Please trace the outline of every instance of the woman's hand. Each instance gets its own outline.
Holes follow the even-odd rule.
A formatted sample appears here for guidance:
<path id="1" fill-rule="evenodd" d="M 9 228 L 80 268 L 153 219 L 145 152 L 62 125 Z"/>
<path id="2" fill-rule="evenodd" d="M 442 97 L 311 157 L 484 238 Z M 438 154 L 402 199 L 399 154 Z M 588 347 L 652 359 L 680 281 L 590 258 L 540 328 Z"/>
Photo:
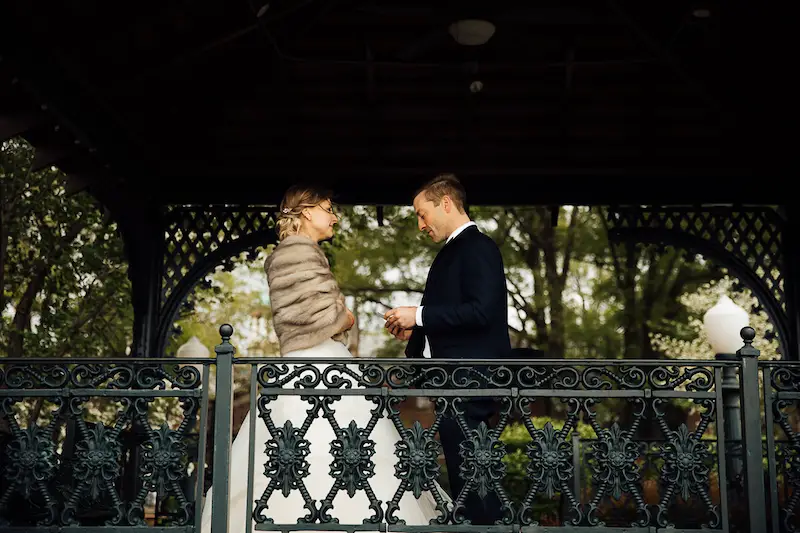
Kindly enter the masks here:
<path id="1" fill-rule="evenodd" d="M 347 310 L 347 315 L 349 319 L 349 325 L 345 327 L 346 331 L 350 330 L 355 324 L 355 318 L 352 312 L 348 309 Z"/>

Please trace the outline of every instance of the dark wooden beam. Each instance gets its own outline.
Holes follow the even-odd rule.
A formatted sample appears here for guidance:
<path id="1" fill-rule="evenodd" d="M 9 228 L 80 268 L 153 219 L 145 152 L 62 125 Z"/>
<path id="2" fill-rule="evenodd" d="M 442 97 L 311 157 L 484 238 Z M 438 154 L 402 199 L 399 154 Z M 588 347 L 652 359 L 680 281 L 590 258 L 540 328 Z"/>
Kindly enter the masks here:
<path id="1" fill-rule="evenodd" d="M 723 169 L 715 176 L 710 176 L 708 169 L 686 169 L 681 173 L 641 168 L 619 169 L 585 169 L 578 171 L 523 169 L 524 173 L 502 173 L 492 169 L 448 167 L 437 167 L 398 169 L 345 169 L 323 174 L 324 185 L 335 191 L 337 203 L 367 205 L 409 205 L 415 189 L 424 181 L 439 172 L 446 170 L 454 171 L 464 183 L 470 205 L 634 205 L 759 204 L 776 205 L 785 200 L 785 194 L 776 188 L 747 189 L 730 185 L 737 169 Z M 247 180 L 220 175 L 214 178 L 189 176 L 160 192 L 156 200 L 163 203 L 216 203 L 269 204 L 278 202 L 286 188 L 296 181 L 311 177 L 319 181 L 320 173 L 295 169 L 292 174 L 267 175 Z M 225 188 L 214 187 L 222 182 L 227 184 Z M 669 183 L 669 186 L 653 186 L 659 183 Z"/>
<path id="2" fill-rule="evenodd" d="M 304 17 L 301 24 L 294 27 L 290 34 L 290 42 L 295 43 L 304 38 L 308 32 L 336 9 L 356 8 L 361 3 L 353 0 L 328 0 L 314 12 Z"/>
<path id="3" fill-rule="evenodd" d="M 46 117 L 41 113 L 32 113 L 19 112 L 0 115 L 0 142 L 22 135 L 41 127 L 46 124 Z"/>
<path id="4" fill-rule="evenodd" d="M 35 172 L 51 166 L 57 166 L 59 162 L 63 161 L 75 153 L 74 150 L 64 148 L 55 146 L 37 145 L 35 148 L 35 153 L 33 161 L 30 168 L 30 172 Z"/>
<path id="5" fill-rule="evenodd" d="M 608 4 L 618 17 L 623 20 L 646 47 L 665 64 L 688 86 L 696 90 L 708 107 L 718 113 L 722 113 L 724 107 L 716 98 L 711 95 L 707 87 L 688 73 L 682 63 L 664 46 L 660 43 L 632 16 L 621 6 L 617 0 L 607 0 Z"/>
<path id="6" fill-rule="evenodd" d="M 380 159 L 379 125 L 380 117 L 379 115 L 380 111 L 377 100 L 377 83 L 374 62 L 374 54 L 369 43 L 365 38 L 365 101 L 363 107 L 363 112 L 365 116 L 365 129 L 367 133 L 364 145 L 371 162 L 376 165 Z"/>
<path id="7" fill-rule="evenodd" d="M 140 85 L 162 75 L 168 70 L 181 67 L 185 68 L 190 67 L 193 63 L 201 61 L 205 58 L 204 54 L 216 50 L 232 43 L 250 34 L 259 29 L 260 25 L 256 22 L 231 32 L 226 33 L 193 48 L 180 52 L 161 63 L 149 66 L 134 73 L 132 78 L 124 80 L 126 84 Z"/>
<path id="8" fill-rule="evenodd" d="M 70 196 L 86 190 L 91 184 L 93 180 L 91 176 L 75 173 L 67 174 L 65 188 L 66 195 Z"/>

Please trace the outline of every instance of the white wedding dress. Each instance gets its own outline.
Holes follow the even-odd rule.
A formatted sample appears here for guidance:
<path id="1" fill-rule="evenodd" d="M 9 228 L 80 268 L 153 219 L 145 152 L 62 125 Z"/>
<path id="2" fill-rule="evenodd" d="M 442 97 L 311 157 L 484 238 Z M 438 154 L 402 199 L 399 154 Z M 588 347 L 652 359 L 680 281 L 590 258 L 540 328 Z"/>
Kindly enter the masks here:
<path id="1" fill-rule="evenodd" d="M 368 438 L 374 441 L 374 453 L 370 458 L 374 464 L 374 474 L 368 481 L 384 512 L 401 482 L 395 475 L 395 445 L 400 439 L 399 433 L 391 420 L 382 413 Z M 317 508 L 336 482 L 329 474 L 333 457 L 330 444 L 336 437 L 329 421 L 322 417 L 321 409 L 303 438 L 311 443 L 306 460 L 309 464 L 307 476 L 302 479 Z M 250 417 L 252 413 L 248 413 L 232 445 L 230 464 L 229 533 L 244 533 L 246 529 Z M 295 488 L 285 498 L 278 485 L 267 501 L 268 507 L 262 514 L 277 524 L 295 524 L 308 513 L 301 492 Z M 333 500 L 333 508 L 328 511 L 331 517 L 338 518 L 339 524 L 359 525 L 374 514 L 369 507 L 369 499 L 363 489 L 357 490 L 352 498 L 341 488 Z M 407 525 L 426 525 L 439 515 L 433 495 L 425 490 L 417 500 L 411 491 L 405 491 L 394 516 L 404 520 Z M 301 428 L 312 405 L 300 395 L 281 395 L 266 405 L 276 428 L 282 428 L 288 420 L 294 428 Z M 365 428 L 376 405 L 362 396 L 346 395 L 331 404 L 339 428 L 346 430 L 353 420 L 358 428 Z M 260 499 L 270 481 L 264 473 L 267 460 L 266 444 L 272 437 L 264 421 L 260 418 L 256 421 L 253 501 Z M 354 358 L 341 342 L 328 340 L 315 347 L 286 354 L 290 358 Z M 212 487 L 206 495 L 202 516 L 201 533 L 211 533 Z M 452 500 L 436 482 L 435 486 L 448 508 L 452 508 Z M 296 378 L 283 386 L 293 389 Z M 314 364 L 322 372 L 327 365 Z M 321 382 L 318 388 L 325 388 Z M 252 531 L 256 531 L 254 521 Z"/>

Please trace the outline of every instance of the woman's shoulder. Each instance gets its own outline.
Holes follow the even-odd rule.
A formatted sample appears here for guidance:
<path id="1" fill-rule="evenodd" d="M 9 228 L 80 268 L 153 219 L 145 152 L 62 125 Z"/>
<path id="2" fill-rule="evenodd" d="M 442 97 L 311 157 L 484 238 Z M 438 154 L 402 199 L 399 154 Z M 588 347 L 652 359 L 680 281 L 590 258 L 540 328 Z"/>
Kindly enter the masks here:
<path id="1" fill-rule="evenodd" d="M 304 262 L 316 259 L 325 259 L 324 254 L 318 244 L 306 237 L 300 236 L 290 236 L 283 239 L 268 256 L 265 262 L 265 269 L 269 270 L 273 266 L 278 267 L 281 265 Z"/>

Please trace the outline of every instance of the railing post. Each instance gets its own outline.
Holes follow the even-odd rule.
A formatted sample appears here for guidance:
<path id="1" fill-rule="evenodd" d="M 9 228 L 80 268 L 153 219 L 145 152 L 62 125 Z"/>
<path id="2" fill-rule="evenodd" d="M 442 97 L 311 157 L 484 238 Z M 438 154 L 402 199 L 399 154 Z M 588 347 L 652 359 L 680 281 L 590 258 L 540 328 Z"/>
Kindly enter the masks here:
<path id="1" fill-rule="evenodd" d="M 741 336 L 744 342 L 744 346 L 736 352 L 741 362 L 741 373 L 740 377 L 741 391 L 740 401 L 742 416 L 743 447 L 742 451 L 744 456 L 746 482 L 745 491 L 748 504 L 749 524 L 749 533 L 758 533 L 767 530 L 766 499 L 763 476 L 763 458 L 761 437 L 762 433 L 761 420 L 761 406 L 759 390 L 758 358 L 760 351 L 754 348 L 752 344 L 755 334 L 754 328 L 746 327 L 741 330 Z"/>
<path id="2" fill-rule="evenodd" d="M 233 356 L 236 350 L 229 342 L 233 332 L 233 327 L 228 324 L 220 326 L 219 332 L 222 338 L 221 344 L 215 346 L 216 358 L 216 395 L 214 409 L 214 431 L 212 485 L 212 512 L 211 525 L 212 533 L 227 533 L 229 521 L 230 463 L 232 424 L 233 382 Z"/>
<path id="3" fill-rule="evenodd" d="M 743 461 L 742 450 L 742 435 L 741 388 L 737 374 L 739 369 L 738 356 L 734 354 L 722 353 L 715 356 L 717 360 L 727 363 L 722 369 L 721 384 L 722 406 L 724 413 L 724 425 L 726 441 L 725 445 L 729 445 L 725 454 L 727 461 L 726 467 L 728 476 L 732 481 L 742 474 L 742 465 Z"/>

